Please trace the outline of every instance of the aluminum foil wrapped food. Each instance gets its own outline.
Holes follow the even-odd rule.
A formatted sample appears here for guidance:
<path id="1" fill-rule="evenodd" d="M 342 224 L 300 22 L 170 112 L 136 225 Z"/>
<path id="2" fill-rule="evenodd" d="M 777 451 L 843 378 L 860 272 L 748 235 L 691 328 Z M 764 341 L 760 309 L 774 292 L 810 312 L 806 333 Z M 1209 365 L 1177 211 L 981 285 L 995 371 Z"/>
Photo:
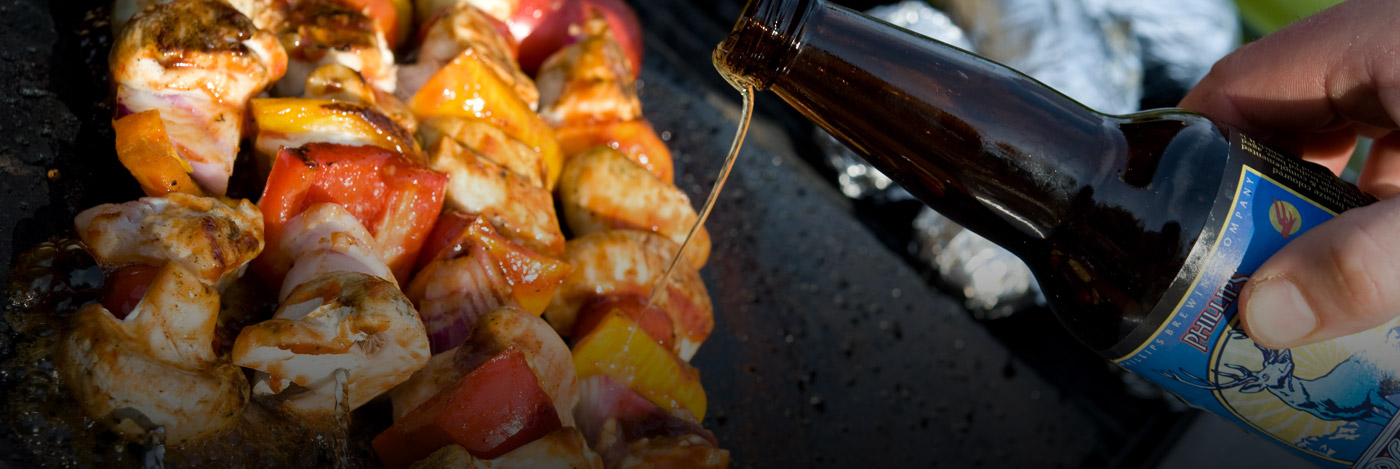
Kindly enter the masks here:
<path id="1" fill-rule="evenodd" d="M 1202 79 L 1216 61 L 1238 47 L 1241 34 L 1238 10 L 1232 1 L 1225 0 L 1178 0 L 1170 2 L 1154 1 L 1108 1 L 1110 12 L 1128 20 L 1141 50 L 1143 67 L 1143 107 L 1162 107 L 1173 106 L 1197 83 Z"/>
<path id="2" fill-rule="evenodd" d="M 1029 269 L 1021 260 L 1004 249 L 944 217 L 935 211 L 925 207 L 913 222 L 914 236 L 918 257 L 937 270 L 940 280 L 945 286 L 962 294 L 965 306 L 977 319 L 995 319 L 1008 316 L 1025 307 L 1043 302 L 1038 286 Z"/>
<path id="3" fill-rule="evenodd" d="M 947 0 L 946 10 L 956 23 L 963 26 L 979 54 L 1023 72 L 1093 109 L 1108 113 L 1129 113 L 1137 110 L 1142 92 L 1143 73 L 1140 49 L 1129 20 L 1111 10 L 1107 0 Z"/>
<path id="4" fill-rule="evenodd" d="M 941 282 L 952 291 L 963 293 L 966 307 L 977 317 L 990 319 L 1007 316 L 1020 307 L 1039 298 L 1038 290 L 1029 271 L 1018 258 L 996 245 L 950 221 L 930 209 L 924 208 L 914 225 L 916 248 L 921 259 L 937 269 Z M 829 164 L 837 171 L 838 184 L 845 195 L 852 198 L 869 198 L 881 201 L 892 201 L 912 198 L 909 194 L 830 135 L 818 128 L 815 140 L 826 156 Z M 911 0 L 872 8 L 866 13 L 895 25 L 966 50 L 974 49 L 967 36 L 947 15 L 920 1 Z"/>
<path id="5" fill-rule="evenodd" d="M 844 195 L 851 198 L 877 198 L 883 200 L 905 200 L 913 198 L 879 170 L 871 166 L 825 131 L 817 129 L 813 138 L 826 157 L 828 163 L 837 173 L 838 183 Z M 966 50 L 972 50 L 972 45 L 963 31 L 946 14 L 931 7 L 922 1 L 908 0 L 896 4 L 879 6 L 865 12 L 869 15 L 920 34 Z"/>

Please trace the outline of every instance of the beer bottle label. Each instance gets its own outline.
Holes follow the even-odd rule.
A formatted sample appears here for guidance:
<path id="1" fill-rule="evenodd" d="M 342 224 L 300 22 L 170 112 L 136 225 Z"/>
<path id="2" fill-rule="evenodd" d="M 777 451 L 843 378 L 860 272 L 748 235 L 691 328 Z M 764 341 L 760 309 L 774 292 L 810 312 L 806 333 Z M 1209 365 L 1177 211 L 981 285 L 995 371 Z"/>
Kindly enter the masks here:
<path id="1" fill-rule="evenodd" d="M 1250 276 L 1268 257 L 1300 234 L 1334 217 L 1339 212 L 1374 200 L 1349 185 L 1341 184 L 1320 168 L 1279 154 L 1234 131 L 1231 137 L 1230 164 L 1207 229 L 1198 248 L 1200 262 L 1181 274 L 1152 315 L 1162 321 L 1154 334 L 1132 352 L 1115 360 L 1119 365 L 1158 384 L 1188 402 L 1288 446 L 1314 462 L 1325 466 L 1400 467 L 1400 377 L 1400 318 L 1360 334 L 1286 350 L 1270 350 L 1257 346 L 1245 335 L 1236 318 L 1238 294 Z"/>

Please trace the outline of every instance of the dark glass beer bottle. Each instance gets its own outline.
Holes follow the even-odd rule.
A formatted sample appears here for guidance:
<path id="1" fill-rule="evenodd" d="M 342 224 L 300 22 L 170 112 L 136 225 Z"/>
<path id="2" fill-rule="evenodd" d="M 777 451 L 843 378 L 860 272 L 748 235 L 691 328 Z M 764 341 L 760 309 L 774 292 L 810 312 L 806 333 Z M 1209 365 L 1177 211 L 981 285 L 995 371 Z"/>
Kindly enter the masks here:
<path id="1" fill-rule="evenodd" d="M 1022 74 L 968 52 L 819 0 L 750 0 L 731 34 L 714 51 L 714 65 L 733 82 L 771 91 L 846 144 L 931 207 L 1018 255 L 1034 272 L 1054 312 L 1073 334 L 1097 351 L 1199 406 L 1288 444 L 1319 463 L 1379 462 L 1398 429 L 1389 421 L 1398 409 L 1386 399 L 1372 399 L 1392 377 L 1369 374 L 1352 365 L 1376 361 L 1354 343 L 1322 343 L 1336 353 L 1295 366 L 1292 358 L 1315 350 L 1270 351 L 1256 346 L 1236 327 L 1234 302 L 1249 274 L 1290 239 L 1340 212 L 1375 200 L 1319 166 L 1283 155 L 1207 117 L 1175 108 L 1120 116 L 1106 115 L 1085 107 Z M 1380 329 L 1367 339 L 1379 345 L 1390 329 Z M 1311 385 L 1315 393 L 1296 392 Z"/>

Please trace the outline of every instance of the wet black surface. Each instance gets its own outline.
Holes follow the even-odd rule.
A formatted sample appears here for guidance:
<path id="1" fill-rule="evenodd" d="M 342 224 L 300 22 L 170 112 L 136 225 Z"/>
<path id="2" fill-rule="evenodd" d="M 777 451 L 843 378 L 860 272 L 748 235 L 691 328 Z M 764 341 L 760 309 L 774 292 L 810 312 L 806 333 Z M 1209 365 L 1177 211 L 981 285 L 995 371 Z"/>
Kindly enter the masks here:
<path id="1" fill-rule="evenodd" d="M 1024 366 L 955 303 L 928 287 L 914 271 L 885 249 L 846 209 L 844 200 L 790 152 L 763 146 L 755 134 L 740 159 L 708 225 L 715 241 L 710 264 L 702 271 L 716 303 L 717 329 L 692 362 L 700 369 L 711 402 L 707 422 L 741 466 L 774 467 L 793 463 L 840 467 L 868 464 L 883 467 L 944 465 L 963 468 L 978 465 L 1079 465 L 1090 462 L 1098 436 L 1093 422 L 1069 399 Z M 671 132 L 671 146 L 676 149 L 678 184 L 698 199 L 711 182 L 726 148 L 738 109 L 718 100 L 738 96 L 706 96 L 680 92 L 694 87 L 649 67 L 642 99 L 658 130 Z"/>
<path id="2" fill-rule="evenodd" d="M 881 208 L 852 206 L 799 156 L 812 151 L 805 124 L 783 117 L 783 104 L 763 96 L 758 110 L 767 120 L 757 124 L 709 224 L 715 249 L 703 274 L 715 302 L 717 328 L 695 359 L 710 398 L 706 424 L 732 452 L 735 467 L 1088 466 L 1131 464 L 1161 445 L 1156 440 L 1173 426 L 1159 404 L 1138 402 L 1115 391 L 1106 363 L 1074 344 L 1048 314 L 1022 314 L 1012 322 L 984 324 L 973 321 L 959 304 L 933 287 L 898 254 L 898 242 L 877 236 Z M 84 15 L 95 2 L 0 1 L 0 262 L 0 285 L 7 284 L 13 259 L 23 249 L 67 229 L 77 211 L 99 203 L 134 199 L 140 192 L 113 155 L 103 57 L 91 51 L 106 50 L 107 32 Z M 708 65 L 708 52 L 738 8 L 725 1 L 707 9 L 684 2 L 635 2 L 648 29 L 642 95 L 647 114 L 675 151 L 678 183 L 698 205 L 711 185 L 735 127 L 738 93 L 730 91 Z"/>

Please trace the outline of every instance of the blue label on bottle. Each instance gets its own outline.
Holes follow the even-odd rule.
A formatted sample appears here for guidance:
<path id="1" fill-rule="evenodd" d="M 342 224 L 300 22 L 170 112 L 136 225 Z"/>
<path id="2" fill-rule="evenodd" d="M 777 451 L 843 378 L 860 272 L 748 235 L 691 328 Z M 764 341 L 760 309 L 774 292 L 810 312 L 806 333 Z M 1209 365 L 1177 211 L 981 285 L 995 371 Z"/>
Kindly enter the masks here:
<path id="1" fill-rule="evenodd" d="M 1400 443 L 1396 417 L 1400 400 L 1400 319 L 1366 332 L 1326 342 L 1276 351 L 1257 346 L 1239 329 L 1236 317 L 1238 294 L 1252 273 L 1270 256 L 1300 234 L 1336 216 L 1334 212 L 1292 190 L 1247 163 L 1241 169 L 1230 209 L 1214 228 L 1220 230 L 1196 277 L 1149 341 L 1115 362 L 1175 393 L 1183 400 L 1287 445 L 1316 463 L 1335 466 L 1400 467 Z"/>

